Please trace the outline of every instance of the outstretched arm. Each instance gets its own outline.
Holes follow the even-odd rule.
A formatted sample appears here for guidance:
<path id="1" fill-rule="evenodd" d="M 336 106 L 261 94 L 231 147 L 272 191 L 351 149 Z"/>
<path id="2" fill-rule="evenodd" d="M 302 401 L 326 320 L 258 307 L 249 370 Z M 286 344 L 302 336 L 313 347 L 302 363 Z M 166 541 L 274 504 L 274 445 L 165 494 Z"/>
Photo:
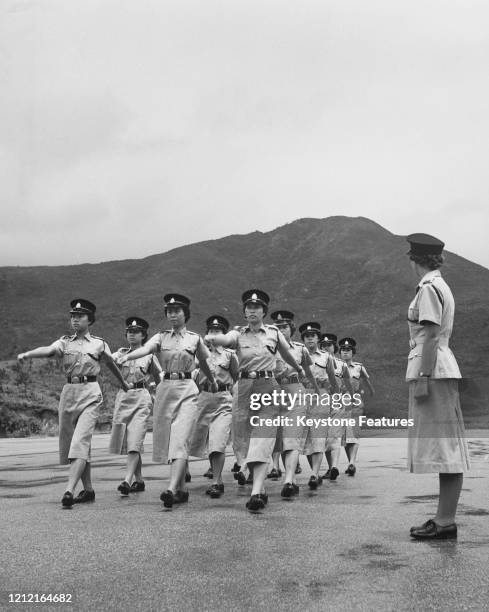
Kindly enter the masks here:
<path id="1" fill-rule="evenodd" d="M 39 347 L 20 354 L 17 357 L 18 361 L 22 363 L 27 360 L 35 358 L 45 358 L 54 357 L 56 354 L 56 349 L 52 344 L 51 346 Z"/>

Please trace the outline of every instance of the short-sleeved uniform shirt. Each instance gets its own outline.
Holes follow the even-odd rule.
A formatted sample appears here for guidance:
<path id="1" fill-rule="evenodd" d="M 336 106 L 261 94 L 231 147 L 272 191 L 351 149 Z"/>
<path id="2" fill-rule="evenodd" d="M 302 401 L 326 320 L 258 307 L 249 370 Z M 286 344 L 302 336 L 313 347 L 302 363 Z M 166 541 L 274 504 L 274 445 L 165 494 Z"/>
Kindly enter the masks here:
<path id="1" fill-rule="evenodd" d="M 228 332 L 232 339 L 233 343 L 232 347 L 235 349 L 239 364 L 239 369 L 243 371 L 258 371 L 267 370 L 272 371 L 275 369 L 277 349 L 280 339 L 285 343 L 285 339 L 276 326 L 263 324 L 257 332 L 252 332 L 248 325 Z"/>
<path id="2" fill-rule="evenodd" d="M 234 369 L 236 373 L 238 369 L 238 360 L 234 351 L 226 348 L 216 346 L 210 349 L 210 356 L 208 359 L 208 365 L 214 376 L 215 382 L 227 385 L 232 385 L 234 381 L 230 372 Z M 207 381 L 207 379 L 201 370 L 199 370 L 197 380 L 199 384 Z"/>
<path id="3" fill-rule="evenodd" d="M 149 346 L 156 355 L 164 372 L 192 372 L 197 366 L 197 361 L 202 362 L 209 358 L 209 351 L 205 345 L 200 335 L 190 331 L 185 327 L 177 331 L 172 329 L 163 331 L 156 334 L 148 340 L 145 346 Z"/>
<path id="4" fill-rule="evenodd" d="M 134 360 L 127 361 L 120 366 L 118 362 L 121 357 L 131 352 L 131 349 L 127 347 L 122 347 L 112 355 L 122 373 L 124 380 L 128 383 L 137 383 L 142 381 L 148 383 L 152 377 L 156 376 L 162 371 L 158 361 L 155 356 L 151 354 Z"/>
<path id="5" fill-rule="evenodd" d="M 298 364 L 302 367 L 306 365 L 312 366 L 312 360 L 304 344 L 292 340 L 287 343 L 290 352 Z M 279 354 L 277 353 L 275 374 L 276 378 L 285 377 L 289 377 L 297 373 L 294 368 L 283 360 Z"/>
<path id="6" fill-rule="evenodd" d="M 330 353 L 319 350 L 321 349 L 316 349 L 314 353 L 309 353 L 312 360 L 311 370 L 317 382 L 322 386 L 326 385 L 329 381 L 328 371 L 334 371 L 333 358 Z"/>
<path id="7" fill-rule="evenodd" d="M 410 349 L 406 376 L 406 380 L 416 380 L 420 372 L 422 356 L 422 347 L 426 334 L 425 323 L 433 323 L 440 326 L 439 339 L 435 365 L 430 377 L 434 379 L 461 378 L 461 374 L 455 357 L 449 347 L 449 339 L 452 332 L 455 308 L 453 294 L 441 275 L 439 270 L 429 271 L 423 278 L 418 285 L 416 294 L 409 307 L 408 314 L 408 321 L 410 336 Z"/>
<path id="8" fill-rule="evenodd" d="M 56 356 L 62 359 L 62 365 L 64 373 L 68 376 L 97 376 L 100 371 L 100 360 L 103 354 L 111 355 L 110 350 L 107 344 L 102 338 L 92 335 L 87 331 L 85 335 L 81 337 L 74 335 L 66 335 L 57 340 L 50 346 L 56 350 Z"/>
<path id="9" fill-rule="evenodd" d="M 350 378 L 349 370 L 346 363 L 342 360 L 336 356 L 332 356 L 334 365 L 334 372 L 336 380 L 340 389 L 344 388 L 344 382 L 345 378 Z"/>
<path id="10" fill-rule="evenodd" d="M 352 362 L 349 364 L 347 364 L 350 374 L 351 381 L 354 392 L 358 391 L 360 384 L 360 379 L 363 378 L 368 379 L 369 376 L 365 368 L 362 363 L 358 362 Z"/>

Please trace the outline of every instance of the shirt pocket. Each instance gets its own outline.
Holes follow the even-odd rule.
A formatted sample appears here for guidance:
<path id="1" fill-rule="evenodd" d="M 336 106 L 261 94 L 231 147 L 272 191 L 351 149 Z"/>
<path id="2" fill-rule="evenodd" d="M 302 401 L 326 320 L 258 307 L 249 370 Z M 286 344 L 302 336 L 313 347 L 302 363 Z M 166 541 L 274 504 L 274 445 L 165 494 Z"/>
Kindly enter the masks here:
<path id="1" fill-rule="evenodd" d="M 63 356 L 63 365 L 68 368 L 82 363 L 81 354 L 79 351 L 69 350 L 69 349 L 64 351 Z"/>

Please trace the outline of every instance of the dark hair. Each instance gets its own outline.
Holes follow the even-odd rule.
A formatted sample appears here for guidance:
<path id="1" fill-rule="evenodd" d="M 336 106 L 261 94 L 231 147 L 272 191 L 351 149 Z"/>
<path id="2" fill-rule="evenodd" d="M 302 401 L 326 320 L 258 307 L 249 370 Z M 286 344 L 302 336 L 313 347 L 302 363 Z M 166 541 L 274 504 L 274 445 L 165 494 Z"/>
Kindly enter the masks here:
<path id="1" fill-rule="evenodd" d="M 442 254 L 433 254 L 419 255 L 409 254 L 410 259 L 422 267 L 426 268 L 430 270 L 435 270 L 439 268 L 443 265 L 445 259 Z"/>
<path id="2" fill-rule="evenodd" d="M 355 355 L 356 351 L 356 348 L 352 346 L 348 346 L 348 347 L 343 346 L 341 347 L 340 348 L 340 353 L 343 350 L 350 350 L 352 351 L 352 355 Z"/>
<path id="3" fill-rule="evenodd" d="M 178 307 L 182 309 L 184 313 L 185 319 L 185 323 L 189 320 L 190 316 L 190 310 L 188 306 L 180 304 L 169 304 L 168 306 L 173 307 Z M 167 316 L 167 305 L 166 307 L 165 305 L 164 310 L 165 317 Z"/>

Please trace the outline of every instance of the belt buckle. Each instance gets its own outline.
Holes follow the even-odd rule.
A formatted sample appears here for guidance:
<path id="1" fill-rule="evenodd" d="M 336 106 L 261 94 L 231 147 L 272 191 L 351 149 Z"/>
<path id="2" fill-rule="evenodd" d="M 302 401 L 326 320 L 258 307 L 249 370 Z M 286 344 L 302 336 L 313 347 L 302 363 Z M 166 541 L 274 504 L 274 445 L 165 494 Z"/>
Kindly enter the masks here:
<path id="1" fill-rule="evenodd" d="M 414 349 L 416 346 L 416 341 L 412 339 L 409 342 L 410 349 Z"/>
<path id="2" fill-rule="evenodd" d="M 78 376 L 75 376 L 71 377 L 71 382 L 74 383 L 78 383 L 80 382 L 80 378 Z"/>
<path id="3" fill-rule="evenodd" d="M 170 379 L 174 380 L 179 379 L 179 373 L 177 372 L 171 372 L 170 375 Z"/>
<path id="4" fill-rule="evenodd" d="M 257 378 L 257 373 L 256 371 L 253 371 L 249 372 L 248 377 L 251 379 L 253 379 Z"/>

